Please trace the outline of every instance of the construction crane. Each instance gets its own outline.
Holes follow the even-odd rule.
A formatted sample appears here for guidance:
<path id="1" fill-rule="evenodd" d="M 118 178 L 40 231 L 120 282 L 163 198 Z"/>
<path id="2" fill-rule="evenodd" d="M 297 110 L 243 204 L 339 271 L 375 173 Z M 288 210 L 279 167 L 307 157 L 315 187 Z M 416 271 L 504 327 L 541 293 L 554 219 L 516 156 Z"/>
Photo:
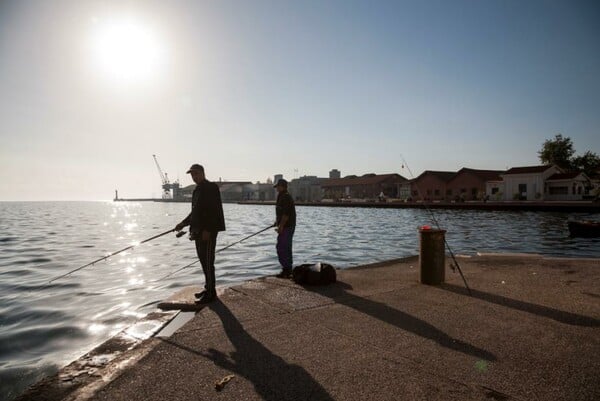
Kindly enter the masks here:
<path id="1" fill-rule="evenodd" d="M 179 194 L 179 182 L 177 181 L 170 183 L 167 173 L 163 173 L 163 172 L 158 162 L 156 155 L 152 155 L 154 159 L 157 168 L 161 179 L 163 192 L 162 195 L 162 199 L 170 199 L 177 198 Z M 173 189 L 173 194 L 171 193 L 171 189 Z"/>

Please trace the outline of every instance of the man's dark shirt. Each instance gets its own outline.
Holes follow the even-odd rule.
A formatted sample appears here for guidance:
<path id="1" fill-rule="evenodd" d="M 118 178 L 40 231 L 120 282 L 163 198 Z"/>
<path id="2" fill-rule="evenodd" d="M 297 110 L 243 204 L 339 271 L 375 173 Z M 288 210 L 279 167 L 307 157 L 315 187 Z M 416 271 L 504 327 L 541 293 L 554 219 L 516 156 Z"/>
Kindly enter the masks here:
<path id="1" fill-rule="evenodd" d="M 293 200 L 290 194 L 286 191 L 278 194 L 276 205 L 276 224 L 279 225 L 283 215 L 288 215 L 288 220 L 284 227 L 295 227 L 296 223 L 296 216 L 295 205 Z"/>
<path id="2" fill-rule="evenodd" d="M 193 192 L 192 199 L 192 211 L 183 222 L 185 225 L 189 224 L 191 232 L 200 232 L 204 230 L 215 233 L 221 231 L 225 231 L 225 224 L 223 211 L 219 188 L 216 184 L 207 180 L 203 180 L 200 184 L 197 185 Z"/>

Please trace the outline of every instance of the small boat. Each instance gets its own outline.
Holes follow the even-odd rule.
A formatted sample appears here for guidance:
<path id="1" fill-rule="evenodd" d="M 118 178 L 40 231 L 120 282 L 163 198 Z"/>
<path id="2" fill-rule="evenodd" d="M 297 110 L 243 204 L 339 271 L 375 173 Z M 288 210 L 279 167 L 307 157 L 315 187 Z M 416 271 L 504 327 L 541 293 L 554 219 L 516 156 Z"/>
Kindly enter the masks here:
<path id="1" fill-rule="evenodd" d="M 600 237 L 600 221 L 568 221 L 568 226 L 570 233 L 571 237 Z"/>

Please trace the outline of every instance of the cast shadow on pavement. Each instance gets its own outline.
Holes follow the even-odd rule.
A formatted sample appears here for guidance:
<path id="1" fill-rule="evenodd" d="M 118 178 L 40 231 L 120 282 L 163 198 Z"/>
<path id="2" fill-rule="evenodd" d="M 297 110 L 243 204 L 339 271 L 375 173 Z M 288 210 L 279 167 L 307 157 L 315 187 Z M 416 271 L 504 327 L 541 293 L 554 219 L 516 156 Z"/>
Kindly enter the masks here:
<path id="1" fill-rule="evenodd" d="M 229 308 L 219 300 L 207 306 L 221 318 L 225 332 L 235 351 L 231 353 L 226 353 L 212 348 L 205 351 L 199 351 L 169 339 L 162 340 L 179 348 L 206 358 L 221 367 L 249 380 L 263 400 L 279 401 L 305 399 L 324 401 L 334 401 L 333 397 L 302 367 L 288 362 L 273 353 L 260 342 L 251 336 L 233 314 Z"/>
<path id="2" fill-rule="evenodd" d="M 349 307 L 401 329 L 436 342 L 441 346 L 488 361 L 497 361 L 496 356 L 490 352 L 472 345 L 459 339 L 450 336 L 426 321 L 422 320 L 400 310 L 393 308 L 386 304 L 355 295 L 349 292 L 353 287 L 346 283 L 338 281 L 334 284 L 324 287 L 304 286 L 306 290 L 315 292 L 332 299 L 337 303 Z"/>
<path id="3" fill-rule="evenodd" d="M 579 326 L 590 327 L 600 327 L 600 320 L 590 317 L 560 310 L 540 305 L 505 297 L 503 296 L 482 291 L 471 288 L 471 296 L 478 299 L 488 302 L 518 310 L 544 317 L 549 318 L 562 323 Z M 469 296 L 466 288 L 450 284 L 444 283 L 438 287 L 444 290 L 461 295 Z"/>

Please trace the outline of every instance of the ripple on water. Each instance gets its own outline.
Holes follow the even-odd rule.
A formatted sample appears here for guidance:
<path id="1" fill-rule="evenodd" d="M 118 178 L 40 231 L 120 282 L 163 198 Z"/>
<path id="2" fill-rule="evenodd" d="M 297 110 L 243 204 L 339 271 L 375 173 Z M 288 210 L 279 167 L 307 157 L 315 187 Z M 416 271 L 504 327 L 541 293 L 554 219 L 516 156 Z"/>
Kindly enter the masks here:
<path id="1" fill-rule="evenodd" d="M 12 330 L 10 333 L 4 332 L 0 333 L 0 354 L 5 359 L 10 359 L 16 355 L 22 360 L 24 355 L 30 358 L 33 356 L 43 356 L 48 351 L 60 346 L 65 346 L 75 339 L 87 337 L 85 331 L 79 327 L 71 325 L 58 326 L 55 324 L 46 324 Z"/>
<path id="2" fill-rule="evenodd" d="M 27 269 L 10 269 L 12 270 L 8 270 L 0 272 L 0 276 L 10 276 L 21 277 L 34 274 L 36 273 L 31 270 Z"/>
<path id="3" fill-rule="evenodd" d="M 52 259 L 36 255 L 34 256 L 30 256 L 28 259 L 16 260 L 12 262 L 13 264 L 22 265 L 39 264 L 52 262 Z"/>
<path id="4" fill-rule="evenodd" d="M 38 298 L 47 296 L 57 292 L 64 294 L 64 290 L 69 290 L 81 287 L 81 283 L 56 283 L 48 284 L 48 281 L 42 281 L 38 284 L 25 284 L 9 281 L 0 282 L 0 289 L 6 291 L 5 296 L 9 293 L 24 300 L 38 299 Z M 68 295 L 73 295 L 71 291 Z"/>

